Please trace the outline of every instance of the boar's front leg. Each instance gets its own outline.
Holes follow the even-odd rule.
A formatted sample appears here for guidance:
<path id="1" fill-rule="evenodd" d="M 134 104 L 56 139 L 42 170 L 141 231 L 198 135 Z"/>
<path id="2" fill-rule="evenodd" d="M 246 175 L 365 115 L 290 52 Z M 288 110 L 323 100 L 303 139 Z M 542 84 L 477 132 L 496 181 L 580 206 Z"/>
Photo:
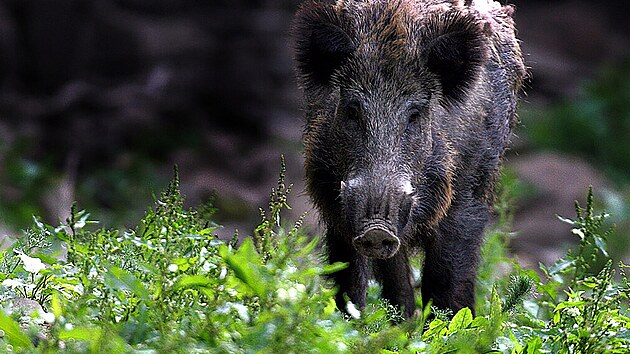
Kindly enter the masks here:
<path id="1" fill-rule="evenodd" d="M 328 256 L 330 264 L 337 262 L 343 262 L 348 263 L 348 267 L 340 271 L 333 273 L 332 277 L 337 285 L 338 289 L 336 297 L 336 302 L 339 309 L 346 312 L 346 301 L 344 298 L 344 294 L 348 296 L 355 306 L 360 309 L 364 309 L 366 302 L 366 295 L 368 275 L 368 265 L 367 258 L 357 253 L 355 249 L 344 240 L 344 236 L 329 230 L 327 234 L 327 238 Z"/>
<path id="2" fill-rule="evenodd" d="M 450 309 L 455 313 L 466 306 L 474 313 L 475 296 L 474 291 L 479 253 L 483 235 L 483 230 L 488 218 L 487 208 L 480 202 L 470 200 L 463 204 L 454 205 L 438 226 L 436 234 L 424 238 L 425 258 L 422 280 L 422 295 L 424 304 L 432 298 L 434 306 L 444 309 Z"/>
<path id="3" fill-rule="evenodd" d="M 406 319 L 412 318 L 415 310 L 415 298 L 413 288 L 411 282 L 410 271 L 407 254 L 401 250 L 391 258 L 375 261 L 375 274 L 382 286 L 382 297 L 389 300 L 390 304 L 398 307 Z"/>

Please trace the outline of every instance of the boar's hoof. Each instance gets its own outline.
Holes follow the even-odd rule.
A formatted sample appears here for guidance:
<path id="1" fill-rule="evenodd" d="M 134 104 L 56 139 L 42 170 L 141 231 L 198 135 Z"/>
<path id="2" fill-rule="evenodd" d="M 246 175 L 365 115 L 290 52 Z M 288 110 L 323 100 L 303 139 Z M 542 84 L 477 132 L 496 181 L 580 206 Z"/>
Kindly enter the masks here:
<path id="1" fill-rule="evenodd" d="M 359 236 L 353 239 L 353 244 L 357 251 L 367 257 L 379 259 L 386 259 L 395 255 L 400 246 L 400 240 L 391 231 L 378 227 L 374 227 L 366 230 Z"/>

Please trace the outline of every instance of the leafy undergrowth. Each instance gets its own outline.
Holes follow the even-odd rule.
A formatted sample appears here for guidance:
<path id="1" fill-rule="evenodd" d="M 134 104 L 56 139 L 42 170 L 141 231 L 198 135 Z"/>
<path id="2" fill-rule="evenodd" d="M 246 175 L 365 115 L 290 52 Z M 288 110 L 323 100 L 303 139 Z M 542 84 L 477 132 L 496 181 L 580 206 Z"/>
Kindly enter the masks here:
<path id="1" fill-rule="evenodd" d="M 216 227 L 210 220 L 213 208 L 184 209 L 176 177 L 135 229 L 113 230 L 98 228 L 85 211 L 72 210 L 72 216 L 57 228 L 35 220 L 34 226 L 0 253 L 0 351 L 122 353 L 128 352 L 295 353 L 449 353 L 627 353 L 630 349 L 629 286 L 624 264 L 616 268 L 609 260 L 604 268 L 595 272 L 590 265 L 596 260 L 607 260 L 606 233 L 600 230 L 605 214 L 594 215 L 590 196 L 585 209 L 578 207 L 576 220 L 568 220 L 581 244 L 549 268 L 543 267 L 542 277 L 532 270 L 523 270 L 505 258 L 503 242 L 507 228 L 502 224 L 488 235 L 478 287 L 477 318 L 466 308 L 452 316 L 417 302 L 423 313 L 419 318 L 394 325 L 401 318 L 396 309 L 377 299 L 380 289 L 376 283 L 369 285 L 369 305 L 361 312 L 348 303 L 348 318 L 337 310 L 334 301 L 335 290 L 325 276 L 342 268 L 344 264 L 325 265 L 316 240 L 308 238 L 300 230 L 301 220 L 285 228 L 279 219 L 291 187 L 284 184 L 283 172 L 259 227 L 237 247 L 237 237 L 231 243 L 218 240 L 213 233 Z M 621 272 L 621 282 L 614 281 L 615 268 Z"/>

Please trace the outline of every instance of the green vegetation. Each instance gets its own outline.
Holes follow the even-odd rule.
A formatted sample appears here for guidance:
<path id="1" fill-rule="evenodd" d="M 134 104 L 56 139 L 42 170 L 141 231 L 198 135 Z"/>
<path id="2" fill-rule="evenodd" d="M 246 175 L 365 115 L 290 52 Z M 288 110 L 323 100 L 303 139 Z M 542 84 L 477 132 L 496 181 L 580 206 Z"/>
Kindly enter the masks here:
<path id="1" fill-rule="evenodd" d="M 253 235 L 237 246 L 237 238 L 228 243 L 213 237 L 212 206 L 184 209 L 177 175 L 135 229 L 113 230 L 99 228 L 87 212 L 73 208 L 71 217 L 57 228 L 35 219 L 32 227 L 0 253 L 0 351 L 33 352 L 122 353 L 126 352 L 303 353 L 450 353 L 627 353 L 630 349 L 630 320 L 628 306 L 630 285 L 621 264 L 622 283 L 614 281 L 615 268 L 608 258 L 606 243 L 608 233 L 601 229 L 607 215 L 593 213 L 592 192 L 585 207 L 577 207 L 577 219 L 569 220 L 580 245 L 542 273 L 520 269 L 503 255 L 510 214 L 501 206 L 499 225 L 490 232 L 484 250 L 480 276 L 476 317 L 466 308 L 450 317 L 418 299 L 418 306 L 424 310 L 420 318 L 394 325 L 401 318 L 395 308 L 378 299 L 379 288 L 376 282 L 370 285 L 367 308 L 359 313 L 350 303 L 348 319 L 337 310 L 333 299 L 335 291 L 325 276 L 342 268 L 344 264 L 325 265 L 316 239 L 309 239 L 300 230 L 301 220 L 289 225 L 280 218 L 291 186 L 286 185 L 282 173 L 277 187 L 272 190 L 270 203 Z M 500 206 L 506 204 L 514 184 L 504 182 Z M 590 265 L 594 259 L 604 260 L 605 267 L 594 271 Z"/>

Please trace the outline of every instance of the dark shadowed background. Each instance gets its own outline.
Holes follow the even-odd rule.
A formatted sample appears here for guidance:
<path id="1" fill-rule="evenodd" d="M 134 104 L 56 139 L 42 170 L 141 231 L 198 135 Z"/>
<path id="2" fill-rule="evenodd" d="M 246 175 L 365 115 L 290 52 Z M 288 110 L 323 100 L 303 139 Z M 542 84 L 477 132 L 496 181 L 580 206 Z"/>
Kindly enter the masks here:
<path id="1" fill-rule="evenodd" d="M 230 237 L 236 227 L 246 236 L 260 219 L 258 208 L 265 206 L 279 173 L 281 153 L 286 157 L 288 181 L 294 183 L 291 220 L 308 211 L 307 223 L 317 233 L 317 218 L 303 191 L 300 135 L 302 127 L 301 98 L 293 74 L 288 33 L 292 16 L 300 0 L 199 1 L 157 0 L 0 0 L 0 235 L 17 234 L 38 214 L 51 223 L 67 216 L 73 200 L 107 226 L 133 225 L 171 177 L 173 164 L 179 167 L 182 190 L 191 206 L 213 199 L 222 237 Z M 617 227 L 615 246 L 621 258 L 630 240 L 630 33 L 627 1 L 513 1 L 517 8 L 515 17 L 531 74 L 521 108 L 522 121 L 506 164 L 506 173 L 520 180 L 515 207 L 513 250 L 526 265 L 553 261 L 574 237 L 555 215 L 574 216 L 573 200 L 583 200 L 591 183 L 601 206 L 611 212 Z"/>

